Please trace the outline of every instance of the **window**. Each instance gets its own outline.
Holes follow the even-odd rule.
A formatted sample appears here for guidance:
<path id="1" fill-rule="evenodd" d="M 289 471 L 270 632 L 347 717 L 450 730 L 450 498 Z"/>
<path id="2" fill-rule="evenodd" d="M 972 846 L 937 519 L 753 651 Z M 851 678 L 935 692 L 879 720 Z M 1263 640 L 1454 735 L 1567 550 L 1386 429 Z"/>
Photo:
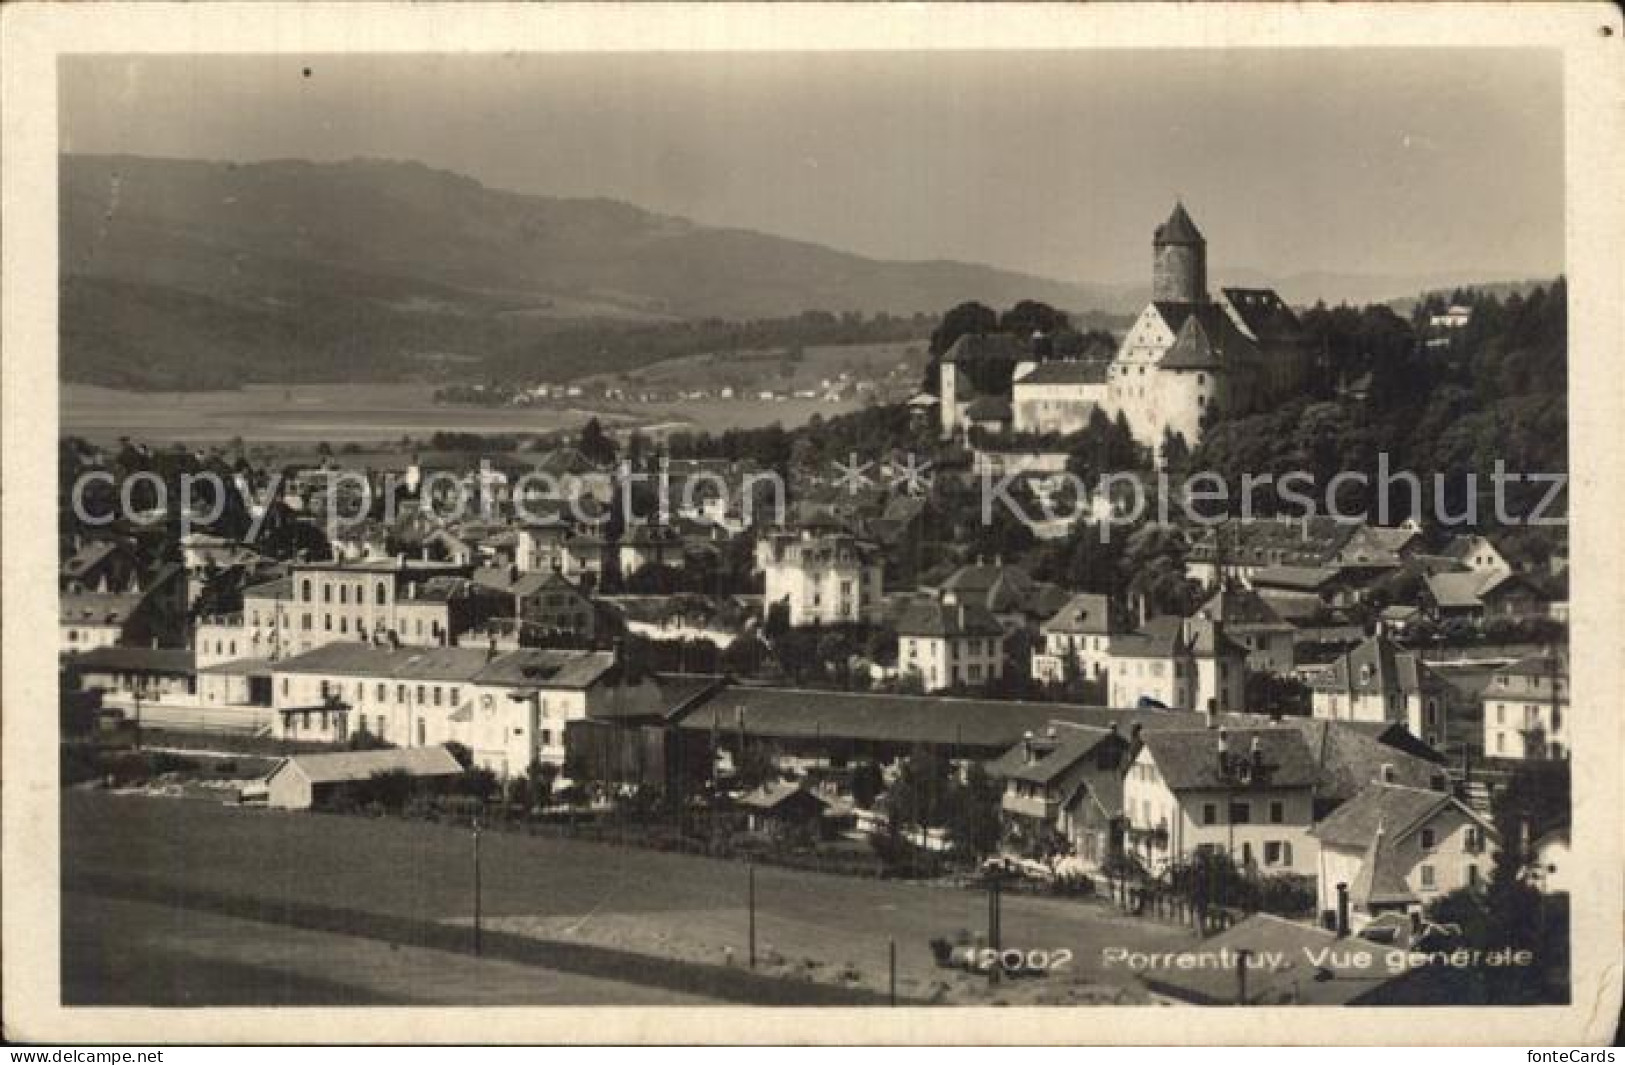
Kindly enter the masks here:
<path id="1" fill-rule="evenodd" d="M 1469 864 L 1466 866 L 1467 882 L 1470 887 L 1476 887 L 1480 886 L 1480 873 L 1476 864 Z"/>
<path id="2" fill-rule="evenodd" d="M 1420 845 L 1424 851 L 1431 851 L 1436 849 L 1437 844 L 1436 831 L 1430 827 L 1422 829 L 1420 835 Z"/>
<path id="3" fill-rule="evenodd" d="M 340 585 L 339 590 L 339 603 L 348 605 L 348 590 L 347 586 Z"/>
<path id="4" fill-rule="evenodd" d="M 425 686 L 420 684 L 416 688 L 416 702 L 421 705 L 426 702 L 426 690 Z"/>
<path id="5" fill-rule="evenodd" d="M 382 681 L 376 684 L 376 699 L 381 703 L 386 700 L 386 686 Z"/>
<path id="6" fill-rule="evenodd" d="M 1269 805 L 1269 819 L 1271 824 L 1279 824 L 1284 823 L 1284 803 L 1280 801 L 1271 801 Z"/>
<path id="7" fill-rule="evenodd" d="M 1430 864 L 1424 864 L 1419 867 L 1420 882 L 1423 889 L 1433 889 L 1436 885 L 1435 867 Z"/>
<path id="8" fill-rule="evenodd" d="M 1278 841 L 1266 841 L 1264 845 L 1264 856 L 1265 864 L 1271 866 L 1282 864 L 1282 843 Z"/>
<path id="9" fill-rule="evenodd" d="M 417 746 L 423 746 L 427 745 L 426 734 L 426 720 L 420 716 L 417 720 Z"/>
<path id="10" fill-rule="evenodd" d="M 288 677 L 283 677 L 281 687 L 283 696 L 287 696 L 289 694 L 290 686 Z"/>
<path id="11" fill-rule="evenodd" d="M 1217 823 L 1217 806 L 1213 803 L 1204 803 L 1202 807 L 1202 823 L 1205 825 L 1213 825 Z"/>
<path id="12" fill-rule="evenodd" d="M 322 587 L 322 601 L 325 603 L 331 603 L 331 585 L 324 584 Z"/>
<path id="13" fill-rule="evenodd" d="M 385 584 L 379 581 L 375 588 L 375 601 L 377 606 L 384 606 L 386 602 L 386 595 Z"/>
<path id="14" fill-rule="evenodd" d="M 439 707 L 442 703 L 442 689 L 438 684 L 432 688 L 433 704 Z"/>
<path id="15" fill-rule="evenodd" d="M 1229 808 L 1230 824 L 1250 824 L 1251 814 L 1250 803 L 1245 801 L 1230 803 Z"/>
<path id="16" fill-rule="evenodd" d="M 540 733 L 540 744 L 545 747 L 552 745 L 552 734 L 550 730 L 543 729 Z"/>
<path id="17" fill-rule="evenodd" d="M 386 719 L 384 715 L 380 714 L 376 716 L 376 725 L 377 735 L 380 740 L 384 740 L 386 733 Z"/>
<path id="18" fill-rule="evenodd" d="M 310 578 L 304 578 L 301 583 L 301 600 L 309 603 L 312 599 L 312 588 Z"/>

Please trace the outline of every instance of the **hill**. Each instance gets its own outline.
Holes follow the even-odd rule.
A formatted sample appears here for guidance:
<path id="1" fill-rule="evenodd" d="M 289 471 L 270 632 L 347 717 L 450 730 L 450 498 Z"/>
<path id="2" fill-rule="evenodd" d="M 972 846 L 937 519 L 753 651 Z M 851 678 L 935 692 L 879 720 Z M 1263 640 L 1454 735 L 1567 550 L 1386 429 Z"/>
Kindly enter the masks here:
<path id="1" fill-rule="evenodd" d="M 412 163 L 361 161 L 327 164 L 292 161 L 240 164 L 70 154 L 61 160 L 64 373 L 67 379 L 107 384 L 183 387 L 194 381 L 362 379 L 413 375 L 426 355 L 474 357 L 533 348 L 552 332 L 586 322 L 634 324 L 789 316 L 811 309 L 931 315 L 973 297 L 1004 305 L 1029 297 L 1064 306 L 1088 306 L 1092 293 L 1076 286 L 963 262 L 883 262 L 811 244 L 742 230 L 711 228 L 609 200 L 548 198 L 492 189 L 466 177 Z"/>

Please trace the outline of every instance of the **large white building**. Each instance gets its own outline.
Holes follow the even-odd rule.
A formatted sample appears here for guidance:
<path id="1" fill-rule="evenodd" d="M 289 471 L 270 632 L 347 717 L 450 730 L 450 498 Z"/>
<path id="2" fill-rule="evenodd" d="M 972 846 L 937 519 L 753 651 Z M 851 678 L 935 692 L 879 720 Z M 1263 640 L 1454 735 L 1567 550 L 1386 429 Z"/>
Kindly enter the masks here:
<path id="1" fill-rule="evenodd" d="M 390 648 L 356 643 L 331 643 L 275 664 L 271 669 L 274 733 L 279 739 L 343 742 L 360 731 L 405 748 L 456 742 L 469 748 L 476 762 L 502 775 L 521 773 L 537 760 L 561 766 L 564 760 L 566 723 L 587 717 L 589 694 L 613 668 L 614 656 L 604 651 L 521 650 L 501 653 L 469 648 Z"/>
<path id="2" fill-rule="evenodd" d="M 461 633 L 511 611 L 510 599 L 469 579 L 471 568 L 465 565 L 391 558 L 293 563 L 289 576 L 245 590 L 241 613 L 200 620 L 194 631 L 199 668 L 244 658 L 276 660 L 338 642 L 376 642 L 387 645 L 452 646 Z"/>
<path id="3" fill-rule="evenodd" d="M 1419 653 L 1405 650 L 1383 635 L 1372 637 L 1340 656 L 1311 682 L 1313 717 L 1333 720 L 1398 723 L 1434 748 L 1442 748 L 1447 736 L 1447 722 L 1457 689 L 1423 662 Z"/>
<path id="4" fill-rule="evenodd" d="M 770 531 L 758 543 L 756 561 L 765 578 L 764 609 L 771 610 L 775 604 L 786 603 L 791 627 L 879 621 L 882 607 L 883 560 L 875 546 L 848 533 L 828 529 L 805 527 Z"/>
<path id="5" fill-rule="evenodd" d="M 1317 878 L 1320 911 L 1324 915 L 1335 914 L 1339 907 L 1338 884 L 1347 890 L 1351 930 L 1356 931 L 1384 913 L 1420 914 L 1428 904 L 1455 890 L 1486 884 L 1492 867 L 1493 829 L 1467 806 L 1447 792 L 1415 788 L 1376 781 L 1321 821 L 1311 832 L 1318 843 Z"/>
<path id="6" fill-rule="evenodd" d="M 1569 758 L 1572 750 L 1569 725 L 1570 699 L 1567 657 L 1556 653 L 1523 658 L 1497 671 L 1483 693 L 1484 723 L 1484 752 L 1488 757 L 1524 760 Z"/>
<path id="7" fill-rule="evenodd" d="M 1153 237 L 1153 297 L 1124 336 L 1103 377 L 1092 359 L 1066 364 L 1036 363 L 1026 342 L 1010 336 L 965 336 L 943 355 L 939 376 L 939 418 L 945 437 L 966 429 L 968 409 L 982 396 L 1008 393 L 1012 402 L 1012 424 L 1016 432 L 1069 433 L 1084 428 L 1096 408 L 1114 420 L 1121 413 L 1138 441 L 1158 449 L 1171 434 L 1194 447 L 1214 415 L 1252 413 L 1302 389 L 1308 369 L 1301 323 L 1280 296 L 1270 289 L 1225 288 L 1216 300 L 1208 291 L 1206 241 L 1181 203 Z"/>
<path id="8" fill-rule="evenodd" d="M 957 686 L 975 687 L 1000 679 L 1004 670 L 1004 629 L 991 612 L 981 604 L 956 601 L 951 597 L 947 600 L 922 600 L 911 603 L 898 620 L 899 654 L 898 668 L 901 675 L 918 677 L 925 691 L 930 692 Z"/>
<path id="9" fill-rule="evenodd" d="M 1129 845 L 1152 868 L 1189 858 L 1201 850 L 1224 855 L 1237 865 L 1268 873 L 1313 874 L 1317 858 L 1308 832 L 1313 823 L 1313 795 L 1319 774 L 1315 759 L 1297 728 L 1266 728 L 1146 732 L 1123 784 L 1123 811 L 1128 827 Z"/>

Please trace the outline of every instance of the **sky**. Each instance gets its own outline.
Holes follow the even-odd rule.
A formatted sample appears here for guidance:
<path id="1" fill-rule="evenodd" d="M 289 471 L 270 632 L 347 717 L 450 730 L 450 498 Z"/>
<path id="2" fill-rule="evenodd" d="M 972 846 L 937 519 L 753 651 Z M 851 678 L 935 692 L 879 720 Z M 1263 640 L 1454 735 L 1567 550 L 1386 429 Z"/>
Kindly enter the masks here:
<path id="1" fill-rule="evenodd" d="M 617 199 L 700 222 L 754 229 L 886 259 L 959 259 L 1080 282 L 1143 283 L 1150 232 L 1181 198 L 1209 240 L 1210 273 L 1249 269 L 1281 277 L 1314 271 L 1383 275 L 1550 276 L 1563 268 L 1562 70 L 1559 53 L 1538 50 L 1332 50 L 540 55 L 101 57 L 64 59 L 60 73 L 62 150 L 222 160 L 387 158 L 415 160 L 518 192 Z"/>

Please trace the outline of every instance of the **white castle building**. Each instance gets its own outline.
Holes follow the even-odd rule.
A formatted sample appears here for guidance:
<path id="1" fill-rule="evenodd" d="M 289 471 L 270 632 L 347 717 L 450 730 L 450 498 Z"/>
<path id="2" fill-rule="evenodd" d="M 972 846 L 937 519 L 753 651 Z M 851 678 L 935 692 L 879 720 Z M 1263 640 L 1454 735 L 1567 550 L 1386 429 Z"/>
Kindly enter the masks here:
<path id="1" fill-rule="evenodd" d="M 1084 428 L 1097 408 L 1114 420 L 1121 413 L 1137 439 L 1158 449 L 1171 433 L 1194 447 L 1215 416 L 1251 414 L 1301 390 L 1307 367 L 1302 328 L 1290 307 L 1271 289 L 1225 288 L 1215 301 L 1207 289 L 1206 241 L 1182 205 L 1177 204 L 1168 220 L 1156 229 L 1153 240 L 1153 295 L 1110 359 L 1043 360 L 1029 344 L 1015 337 L 962 336 L 942 358 L 939 374 L 940 421 L 944 437 L 978 426 L 995 429 L 996 423 L 978 418 L 978 411 L 999 407 L 995 400 L 1007 400 L 1010 429 L 1017 433 L 1070 433 Z"/>

